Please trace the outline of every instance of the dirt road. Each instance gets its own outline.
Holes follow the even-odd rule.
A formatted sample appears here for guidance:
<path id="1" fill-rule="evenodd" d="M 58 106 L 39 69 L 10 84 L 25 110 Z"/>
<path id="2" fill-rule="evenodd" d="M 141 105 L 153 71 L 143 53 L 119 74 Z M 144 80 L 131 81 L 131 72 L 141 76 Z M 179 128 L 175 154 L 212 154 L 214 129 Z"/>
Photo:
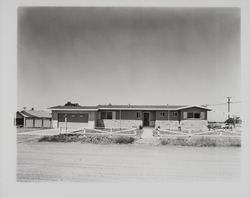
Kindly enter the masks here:
<path id="1" fill-rule="evenodd" d="M 17 163 L 17 181 L 64 181 L 87 182 L 127 182 L 131 181 L 148 182 L 195 181 L 235 181 L 240 179 L 240 148 L 209 148 L 187 147 L 165 146 L 135 145 L 101 145 L 74 143 L 52 143 L 38 142 L 34 139 L 31 141 L 25 141 L 25 136 L 22 137 L 24 141 L 19 141 L 17 146 L 18 150 Z"/>

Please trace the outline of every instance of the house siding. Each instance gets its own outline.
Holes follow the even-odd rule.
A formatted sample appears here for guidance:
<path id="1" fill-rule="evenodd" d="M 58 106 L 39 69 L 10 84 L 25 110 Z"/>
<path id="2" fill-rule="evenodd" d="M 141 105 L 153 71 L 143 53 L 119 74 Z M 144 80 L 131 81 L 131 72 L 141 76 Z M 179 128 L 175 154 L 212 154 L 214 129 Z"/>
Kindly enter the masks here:
<path id="1" fill-rule="evenodd" d="M 179 120 L 179 116 L 180 112 L 179 111 L 156 111 L 156 120 Z M 163 118 L 160 114 L 162 113 L 160 112 L 164 112 L 165 114 L 165 115 Z M 173 116 L 173 113 L 171 112 L 175 112 L 177 115 L 178 116 Z"/>
<path id="2" fill-rule="evenodd" d="M 62 121 L 61 123 L 59 119 L 59 114 L 69 114 L 71 115 L 76 114 L 74 115 L 81 114 L 88 114 L 88 121 L 86 122 L 78 122 L 70 121 L 72 122 L 67 122 L 67 126 L 72 127 L 79 127 L 90 128 L 94 128 L 95 126 L 96 116 L 96 112 L 92 111 L 73 111 L 75 110 L 69 111 L 57 111 L 53 110 L 52 113 L 52 127 L 55 128 L 61 127 L 65 127 L 65 123 Z"/>
<path id="3" fill-rule="evenodd" d="M 97 111 L 71 110 L 52 110 L 52 124 L 54 128 L 66 125 L 64 121 L 58 122 L 59 118 L 59 113 L 66 114 L 88 114 L 88 121 L 81 122 L 76 120 L 73 123 L 69 122 L 67 123 L 73 127 L 79 126 L 89 128 L 101 127 L 106 128 L 129 128 L 143 126 L 144 121 L 144 113 L 149 113 L 149 126 L 153 127 L 157 127 L 170 129 L 177 130 L 181 127 L 181 129 L 189 129 L 190 126 L 204 129 L 206 125 L 207 121 L 206 122 L 207 116 L 207 110 L 202 108 L 196 107 L 193 107 L 180 110 L 134 110 L 136 109 L 130 110 L 114 110 L 110 109 L 106 110 L 102 109 Z M 204 117 L 199 119 L 184 119 L 184 112 L 204 112 Z M 112 112 L 112 119 L 101 119 L 101 112 Z M 165 112 L 165 116 L 161 116 L 161 112 Z M 140 117 L 136 117 L 138 112 L 140 113 Z M 174 113 L 176 114 L 174 117 Z"/>
<path id="4" fill-rule="evenodd" d="M 181 115 L 181 119 L 179 120 L 187 120 L 185 119 L 184 118 L 184 113 L 182 112 L 200 112 L 198 113 L 204 112 L 205 116 L 203 120 L 207 120 L 207 111 L 203 109 L 195 107 L 191 107 L 193 108 L 189 108 L 181 110 L 180 109 Z"/>

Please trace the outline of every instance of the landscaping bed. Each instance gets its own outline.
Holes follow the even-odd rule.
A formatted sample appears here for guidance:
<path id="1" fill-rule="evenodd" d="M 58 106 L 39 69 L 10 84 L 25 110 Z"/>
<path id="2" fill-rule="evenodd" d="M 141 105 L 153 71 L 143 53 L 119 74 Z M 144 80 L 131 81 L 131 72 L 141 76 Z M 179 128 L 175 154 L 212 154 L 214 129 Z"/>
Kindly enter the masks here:
<path id="1" fill-rule="evenodd" d="M 194 136 L 190 139 L 187 137 L 174 137 L 162 138 L 161 140 L 161 144 L 164 145 L 168 145 L 187 146 L 206 147 L 220 147 L 227 146 L 236 147 L 240 147 L 241 145 L 241 138 L 221 137 L 201 137 L 203 136 L 195 137 Z"/>
<path id="2" fill-rule="evenodd" d="M 103 144 L 133 144 L 136 138 L 127 136 L 112 136 L 112 137 L 105 135 L 86 135 L 86 136 L 82 134 L 61 134 L 57 135 L 49 136 L 44 136 L 39 139 L 38 141 L 41 142 L 77 142 L 84 143 Z"/>

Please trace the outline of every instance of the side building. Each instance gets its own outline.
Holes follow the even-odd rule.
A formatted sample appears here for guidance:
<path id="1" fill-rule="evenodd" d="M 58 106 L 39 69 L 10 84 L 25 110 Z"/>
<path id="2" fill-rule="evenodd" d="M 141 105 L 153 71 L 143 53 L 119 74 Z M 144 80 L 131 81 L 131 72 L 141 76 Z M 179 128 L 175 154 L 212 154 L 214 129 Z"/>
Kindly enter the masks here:
<path id="1" fill-rule="evenodd" d="M 69 102 L 63 106 L 56 106 L 48 108 L 52 111 L 52 126 L 55 128 L 63 127 L 74 128 L 127 128 L 143 126 L 144 127 L 159 127 L 164 129 L 179 130 L 177 129 L 186 130 L 207 130 L 207 111 L 211 111 L 207 107 L 199 105 L 110 105 L 86 106 L 82 106 L 78 104 L 73 104 Z"/>
<path id="2" fill-rule="evenodd" d="M 52 117 L 51 119 L 51 114 L 45 111 L 32 109 L 30 110 L 24 110 L 16 112 L 16 114 L 15 123 L 17 127 L 34 128 L 52 128 L 51 123 Z"/>

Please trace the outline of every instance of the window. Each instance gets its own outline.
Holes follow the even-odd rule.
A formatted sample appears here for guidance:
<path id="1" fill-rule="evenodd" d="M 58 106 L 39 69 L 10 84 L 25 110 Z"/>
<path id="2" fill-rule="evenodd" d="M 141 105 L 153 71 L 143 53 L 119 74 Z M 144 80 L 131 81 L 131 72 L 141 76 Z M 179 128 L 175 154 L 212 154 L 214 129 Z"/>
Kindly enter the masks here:
<path id="1" fill-rule="evenodd" d="M 194 113 L 194 118 L 199 119 L 200 117 L 200 113 Z"/>
<path id="2" fill-rule="evenodd" d="M 106 112 L 101 112 L 101 119 L 106 119 Z"/>
<path id="3" fill-rule="evenodd" d="M 112 112 L 107 112 L 107 118 L 105 119 L 112 119 Z"/>
<path id="4" fill-rule="evenodd" d="M 177 112 L 172 112 L 172 116 L 175 117 L 177 117 Z"/>
<path id="5" fill-rule="evenodd" d="M 188 112 L 187 117 L 188 119 L 193 118 L 193 112 Z"/>
<path id="6" fill-rule="evenodd" d="M 136 118 L 140 118 L 141 117 L 141 113 L 140 112 L 136 112 Z"/>
<path id="7" fill-rule="evenodd" d="M 165 117 L 165 112 L 160 112 L 160 117 Z"/>
<path id="8" fill-rule="evenodd" d="M 111 110 L 110 112 L 103 111 L 105 112 L 101 112 L 101 119 L 112 119 L 113 118 Z"/>
<path id="9" fill-rule="evenodd" d="M 201 118 L 201 114 L 198 112 L 188 112 L 187 117 L 189 119 L 200 119 Z"/>

